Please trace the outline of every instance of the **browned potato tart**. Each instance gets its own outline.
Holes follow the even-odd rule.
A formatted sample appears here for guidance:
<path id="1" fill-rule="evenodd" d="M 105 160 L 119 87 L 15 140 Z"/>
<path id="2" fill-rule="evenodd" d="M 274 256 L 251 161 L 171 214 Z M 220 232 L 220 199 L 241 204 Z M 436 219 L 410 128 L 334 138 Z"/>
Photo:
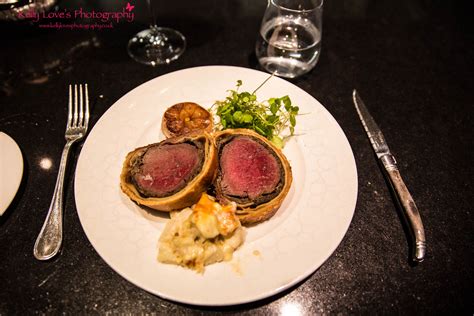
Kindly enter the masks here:
<path id="1" fill-rule="evenodd" d="M 167 138 L 180 136 L 188 134 L 192 132 L 203 131 L 211 132 L 213 127 L 213 122 L 211 114 L 205 109 L 196 103 L 190 102 L 183 102 L 181 103 L 177 103 L 166 110 L 163 116 L 162 125 L 162 131 Z"/>

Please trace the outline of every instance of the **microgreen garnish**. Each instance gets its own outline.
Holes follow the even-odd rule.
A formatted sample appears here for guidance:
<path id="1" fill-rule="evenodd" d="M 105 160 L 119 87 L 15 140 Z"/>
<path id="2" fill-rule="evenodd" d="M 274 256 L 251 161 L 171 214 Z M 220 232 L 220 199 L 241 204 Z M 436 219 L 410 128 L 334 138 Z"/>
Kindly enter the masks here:
<path id="1" fill-rule="evenodd" d="M 279 136 L 288 127 L 291 137 L 294 133 L 296 124 L 296 116 L 299 110 L 298 106 L 293 106 L 290 97 L 287 95 L 277 98 L 271 98 L 263 102 L 258 102 L 256 94 L 257 90 L 265 84 L 271 77 L 269 77 L 258 87 L 252 93 L 246 92 L 238 92 L 242 84 L 241 80 L 237 81 L 236 90 L 229 90 L 229 94 L 224 101 L 216 101 L 212 108 L 220 119 L 216 126 L 218 129 L 239 128 L 244 128 L 251 129 L 268 139 L 278 147 L 283 148 L 285 137 Z"/>

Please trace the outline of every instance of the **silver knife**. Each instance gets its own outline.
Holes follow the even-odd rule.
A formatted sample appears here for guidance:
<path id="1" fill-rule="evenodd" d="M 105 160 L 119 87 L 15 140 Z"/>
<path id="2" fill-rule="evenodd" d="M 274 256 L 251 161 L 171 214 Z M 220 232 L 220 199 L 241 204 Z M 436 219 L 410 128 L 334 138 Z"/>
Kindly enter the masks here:
<path id="1" fill-rule="evenodd" d="M 395 158 L 391 153 L 380 129 L 359 96 L 356 90 L 353 90 L 353 101 L 359 116 L 377 157 L 381 162 L 386 171 L 394 190 L 397 195 L 402 206 L 411 229 L 414 236 L 414 241 L 412 259 L 418 262 L 423 261 L 426 251 L 426 243 L 423 225 L 418 209 L 413 199 L 401 177 Z"/>

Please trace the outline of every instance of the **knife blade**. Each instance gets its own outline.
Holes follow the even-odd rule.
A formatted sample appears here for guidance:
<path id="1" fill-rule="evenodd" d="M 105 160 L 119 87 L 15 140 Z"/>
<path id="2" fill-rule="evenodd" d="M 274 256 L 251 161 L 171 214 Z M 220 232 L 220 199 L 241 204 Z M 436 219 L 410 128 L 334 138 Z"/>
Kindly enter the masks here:
<path id="1" fill-rule="evenodd" d="M 426 253 L 426 242 L 424 229 L 420 214 L 416 205 L 401 176 L 395 158 L 391 153 L 383 134 L 355 89 L 353 91 L 353 101 L 360 119 L 368 137 L 377 157 L 383 166 L 401 205 L 413 235 L 413 247 L 412 260 L 418 262 L 423 261 Z"/>

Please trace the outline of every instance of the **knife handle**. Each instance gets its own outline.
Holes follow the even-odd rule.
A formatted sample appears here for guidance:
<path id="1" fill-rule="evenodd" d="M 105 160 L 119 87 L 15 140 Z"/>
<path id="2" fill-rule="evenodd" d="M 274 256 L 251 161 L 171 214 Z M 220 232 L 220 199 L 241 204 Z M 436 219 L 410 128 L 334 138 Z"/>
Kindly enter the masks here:
<path id="1" fill-rule="evenodd" d="M 392 155 L 385 155 L 380 158 L 389 177 L 394 189 L 405 212 L 409 224 L 414 235 L 414 247 L 413 260 L 419 262 L 423 261 L 426 251 L 426 242 L 423 224 L 417 207 L 400 174 L 395 159 Z"/>

